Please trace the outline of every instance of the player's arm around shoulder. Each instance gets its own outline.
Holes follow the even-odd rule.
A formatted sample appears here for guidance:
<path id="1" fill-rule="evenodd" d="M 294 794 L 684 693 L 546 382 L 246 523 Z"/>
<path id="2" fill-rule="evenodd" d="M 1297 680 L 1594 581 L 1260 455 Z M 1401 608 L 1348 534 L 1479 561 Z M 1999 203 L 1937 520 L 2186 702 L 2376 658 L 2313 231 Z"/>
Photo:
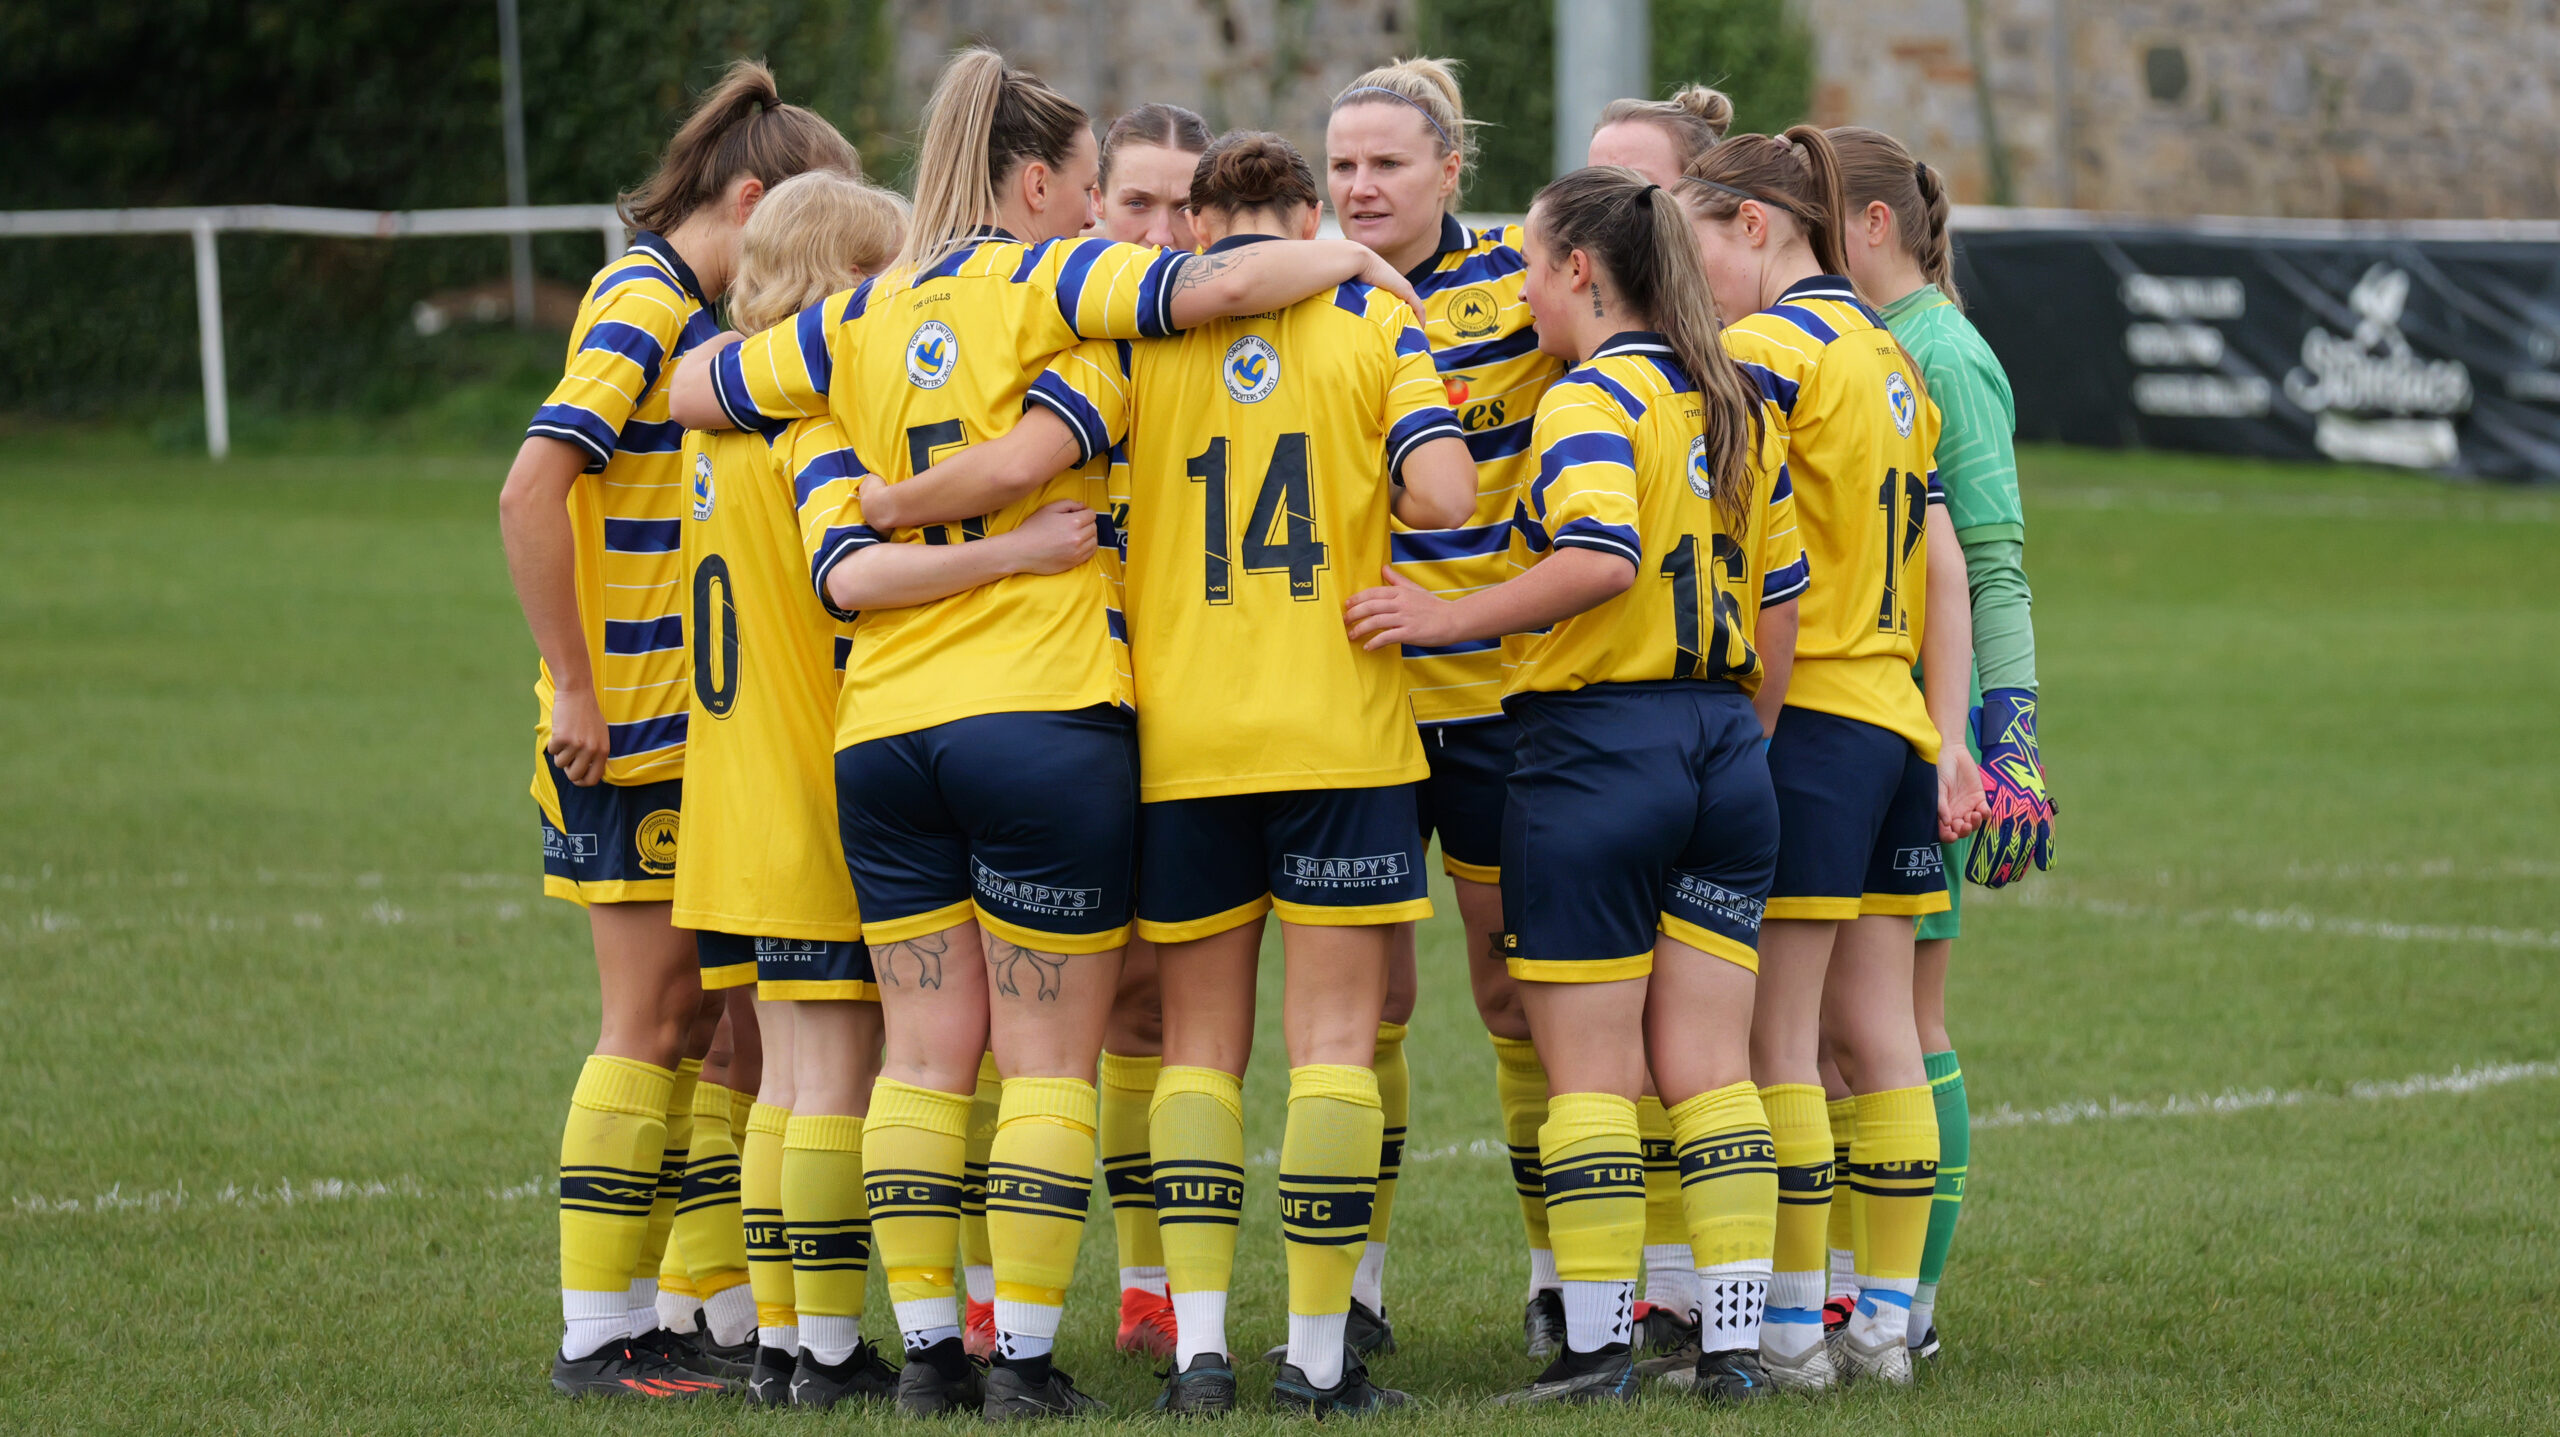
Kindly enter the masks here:
<path id="1" fill-rule="evenodd" d="M 1395 487 L 1392 511 L 1395 519 L 1414 530 L 1458 527 L 1472 517 L 1480 480 L 1457 417 L 1447 406 L 1447 391 L 1439 378 L 1423 328 L 1414 310 L 1394 294 L 1370 287 L 1366 293 L 1365 318 L 1385 343 L 1384 430 L 1390 477 Z"/>

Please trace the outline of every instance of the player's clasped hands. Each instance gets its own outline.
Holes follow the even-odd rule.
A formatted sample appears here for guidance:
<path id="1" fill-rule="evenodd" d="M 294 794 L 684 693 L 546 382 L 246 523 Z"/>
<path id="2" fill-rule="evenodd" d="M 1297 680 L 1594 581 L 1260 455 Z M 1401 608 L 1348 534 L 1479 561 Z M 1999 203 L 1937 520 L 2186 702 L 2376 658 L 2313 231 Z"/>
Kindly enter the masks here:
<path id="1" fill-rule="evenodd" d="M 1098 532 L 1094 511 L 1080 501 L 1064 500 L 1047 505 L 1033 514 L 1003 539 L 1018 546 L 1021 572 L 1053 574 L 1066 572 L 1093 558 L 1098 548 Z"/>
<path id="2" fill-rule="evenodd" d="M 1435 648 L 1455 640 L 1455 618 L 1448 602 L 1389 568 L 1381 569 L 1387 584 L 1356 592 L 1346 604 L 1346 620 L 1351 638 L 1373 652 L 1389 642 Z"/>

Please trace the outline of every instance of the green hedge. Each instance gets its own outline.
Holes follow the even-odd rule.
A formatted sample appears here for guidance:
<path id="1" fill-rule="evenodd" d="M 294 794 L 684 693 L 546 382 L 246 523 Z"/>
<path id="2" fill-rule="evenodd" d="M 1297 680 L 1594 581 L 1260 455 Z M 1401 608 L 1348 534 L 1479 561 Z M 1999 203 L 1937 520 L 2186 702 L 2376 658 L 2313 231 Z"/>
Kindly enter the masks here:
<path id="1" fill-rule="evenodd" d="M 392 209 L 505 203 L 496 8 L 489 0 L 26 0 L 0 7 L 0 84 L 24 132 L 0 173 L 0 208 L 269 203 Z M 533 203 L 597 202 L 639 181 L 697 90 L 734 55 L 767 56 L 788 98 L 817 107 L 870 153 L 887 121 L 884 0 L 670 0 L 643 5 L 585 0 L 521 0 L 529 192 Z M 232 392 L 247 408 L 397 410 L 466 377 L 557 358 L 558 337 L 417 336 L 408 312 L 423 295 L 504 278 L 507 242 L 499 238 L 372 242 L 234 233 L 220 241 Z M 85 416 L 131 412 L 194 395 L 198 382 L 191 254 L 184 238 L 0 240 L 0 411 Z M 536 261 L 544 277 L 582 287 L 602 255 L 592 233 L 539 237 Z"/>
<path id="2" fill-rule="evenodd" d="M 495 5 L 484 0 L 22 0 L 0 7 L 0 89 L 18 120 L 0 177 L 0 208 L 265 203 L 393 209 L 504 203 Z M 530 196 L 535 203 L 597 202 L 640 180 L 693 94 L 735 55 L 767 56 L 787 96 L 832 118 L 892 180 L 904 165 L 889 105 L 887 0 L 521 0 Z M 350 241 L 233 233 L 221 240 L 229 379 L 242 410 L 405 412 L 462 383 L 529 377 L 558 362 L 558 335 L 414 333 L 410 307 L 427 294 L 504 278 L 504 239 Z M 176 237 L 0 241 L 0 414 L 96 417 L 185 410 L 199 389 L 189 244 Z M 1420 0 L 1424 47 L 1464 59 L 1471 110 L 1488 121 L 1470 206 L 1518 210 L 1546 177 L 1552 127 L 1552 0 Z M 1654 0 L 1656 79 L 1722 78 L 1746 128 L 1767 128 L 1800 116 L 1810 95 L 1810 42 L 1779 0 Z M 537 264 L 545 278 L 580 287 L 599 261 L 598 239 L 583 232 L 537 238 Z"/>

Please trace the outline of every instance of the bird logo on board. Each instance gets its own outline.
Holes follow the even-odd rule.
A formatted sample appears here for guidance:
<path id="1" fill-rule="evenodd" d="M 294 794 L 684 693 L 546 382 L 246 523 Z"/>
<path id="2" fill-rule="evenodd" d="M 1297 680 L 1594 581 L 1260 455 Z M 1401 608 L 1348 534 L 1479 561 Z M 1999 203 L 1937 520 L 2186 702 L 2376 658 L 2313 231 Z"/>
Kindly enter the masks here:
<path id="1" fill-rule="evenodd" d="M 1474 286 L 1461 291 L 1451 298 L 1447 313 L 1451 326 L 1459 338 L 1474 340 L 1491 336 L 1499 326 L 1501 306 L 1491 291 L 1481 286 Z"/>
<path id="2" fill-rule="evenodd" d="M 939 321 L 928 321 L 919 327 L 911 337 L 905 353 L 906 368 L 911 383 L 922 389 L 937 389 L 947 383 L 956 365 L 956 336 L 947 325 Z"/>
<path id="3" fill-rule="evenodd" d="M 1279 378 L 1280 362 L 1274 346 L 1259 336 L 1247 335 L 1230 346 L 1221 365 L 1224 381 L 1232 398 L 1241 403 L 1257 403 L 1273 394 Z"/>
<path id="4" fill-rule="evenodd" d="M 1888 372 L 1885 387 L 1888 407 L 1897 432 L 1903 438 L 1911 437 L 1916 423 L 1917 399 L 1911 387 L 1899 369 Z"/>
<path id="5" fill-rule="evenodd" d="M 1712 499 L 1714 495 L 1714 478 L 1708 458 L 1705 435 L 1701 434 L 1693 437 L 1689 450 L 1686 473 L 1689 486 L 1699 499 Z"/>
<path id="6" fill-rule="evenodd" d="M 696 452 L 692 480 L 692 515 L 696 522 L 708 521 L 712 515 L 714 504 L 713 464 L 707 453 Z"/>
<path id="7" fill-rule="evenodd" d="M 675 868 L 680 820 L 678 810 L 660 808 L 641 819 L 635 831 L 634 843 L 643 871 L 653 876 L 665 876 L 673 873 Z"/>

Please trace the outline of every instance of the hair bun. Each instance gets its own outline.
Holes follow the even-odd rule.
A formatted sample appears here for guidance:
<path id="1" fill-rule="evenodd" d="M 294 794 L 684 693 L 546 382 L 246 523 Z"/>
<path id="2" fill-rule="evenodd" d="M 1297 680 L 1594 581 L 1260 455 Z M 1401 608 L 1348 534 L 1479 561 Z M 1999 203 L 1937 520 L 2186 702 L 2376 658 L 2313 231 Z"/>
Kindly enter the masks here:
<path id="1" fill-rule="evenodd" d="M 1728 132 L 1734 117 L 1734 107 L 1730 98 L 1718 89 L 1705 85 L 1692 85 L 1682 89 L 1671 98 L 1671 103 L 1688 112 L 1710 128 L 1719 139 Z"/>
<path id="2" fill-rule="evenodd" d="M 1241 211 L 1320 202 L 1312 169 L 1294 145 L 1283 136 L 1267 132 L 1233 131 L 1212 142 L 1195 167 L 1189 198 L 1193 208 Z"/>

